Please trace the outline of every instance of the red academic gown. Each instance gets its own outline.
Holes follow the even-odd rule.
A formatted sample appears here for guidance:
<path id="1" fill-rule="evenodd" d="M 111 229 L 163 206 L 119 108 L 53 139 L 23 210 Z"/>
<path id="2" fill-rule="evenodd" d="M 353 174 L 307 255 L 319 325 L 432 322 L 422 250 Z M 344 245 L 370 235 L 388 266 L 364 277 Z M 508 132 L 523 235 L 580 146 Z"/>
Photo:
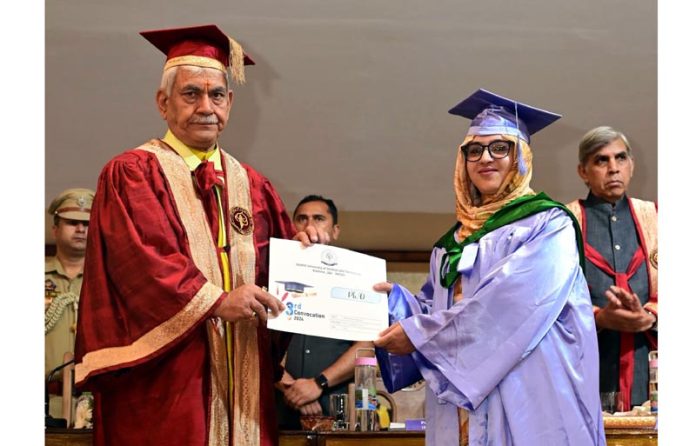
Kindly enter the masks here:
<path id="1" fill-rule="evenodd" d="M 94 445 L 235 445 L 232 433 L 239 424 L 231 413 L 249 411 L 252 428 L 246 429 L 244 444 L 274 445 L 278 442 L 273 399 L 273 383 L 281 377 L 280 361 L 289 338 L 260 324 L 238 332 L 240 338 L 254 330 L 250 339 L 256 339 L 253 355 L 243 359 L 251 363 L 251 377 L 235 375 L 234 392 L 251 379 L 258 380 L 258 405 L 251 408 L 243 402 L 231 408 L 225 391 L 215 393 L 216 379 L 211 369 L 227 371 L 224 344 L 211 342 L 211 330 L 223 330 L 219 319 L 209 317 L 225 295 L 193 262 L 205 251 L 218 260 L 210 231 L 194 230 L 185 223 L 204 214 L 191 184 L 191 175 L 184 163 L 178 164 L 178 155 L 157 139 L 143 145 L 154 147 L 174 161 L 167 170 L 152 151 L 138 149 L 125 152 L 108 163 L 101 173 L 92 210 L 76 341 L 76 379 L 78 386 L 95 393 Z M 295 231 L 278 195 L 268 180 L 248 166 L 240 164 L 247 173 L 253 226 L 253 244 L 255 284 L 267 285 L 269 237 L 291 238 Z M 188 192 L 189 201 L 175 200 L 175 189 Z M 235 183 L 226 166 L 227 183 Z M 228 406 L 221 418 L 220 401 Z"/>

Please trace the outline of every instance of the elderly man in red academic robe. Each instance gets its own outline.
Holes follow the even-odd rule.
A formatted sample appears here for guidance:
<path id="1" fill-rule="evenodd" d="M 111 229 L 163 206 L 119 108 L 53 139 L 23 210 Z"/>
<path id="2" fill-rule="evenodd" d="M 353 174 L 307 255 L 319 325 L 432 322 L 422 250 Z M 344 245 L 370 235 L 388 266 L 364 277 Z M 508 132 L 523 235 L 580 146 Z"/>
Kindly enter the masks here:
<path id="1" fill-rule="evenodd" d="M 265 327 L 266 318 L 282 310 L 282 304 L 260 286 L 267 282 L 269 237 L 290 238 L 296 233 L 278 195 L 269 181 L 254 169 L 239 162 L 218 146 L 218 138 L 227 123 L 233 99 L 226 72 L 229 66 L 236 82 L 244 82 L 244 64 L 254 64 L 239 45 L 214 25 L 143 32 L 144 37 L 168 56 L 156 98 L 157 106 L 169 129 L 164 136 L 116 156 L 102 170 L 92 211 L 76 343 L 76 383 L 95 393 L 95 445 L 272 445 L 277 443 L 272 384 L 283 374 L 279 363 L 289 340 Z M 304 234 L 297 238 L 307 242 L 309 236 Z"/>

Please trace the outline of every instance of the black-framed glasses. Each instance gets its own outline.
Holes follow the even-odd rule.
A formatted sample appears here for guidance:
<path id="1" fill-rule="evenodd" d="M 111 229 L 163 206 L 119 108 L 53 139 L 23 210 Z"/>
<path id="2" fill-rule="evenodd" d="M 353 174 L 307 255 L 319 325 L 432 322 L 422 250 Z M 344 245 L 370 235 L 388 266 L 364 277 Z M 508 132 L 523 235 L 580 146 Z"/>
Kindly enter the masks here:
<path id="1" fill-rule="evenodd" d="M 476 142 L 471 142 L 465 145 L 461 146 L 461 150 L 464 154 L 467 161 L 475 162 L 481 159 L 485 150 L 487 150 L 492 159 L 502 159 L 509 155 L 510 151 L 514 144 L 513 142 L 505 140 L 495 140 L 486 145 Z"/>

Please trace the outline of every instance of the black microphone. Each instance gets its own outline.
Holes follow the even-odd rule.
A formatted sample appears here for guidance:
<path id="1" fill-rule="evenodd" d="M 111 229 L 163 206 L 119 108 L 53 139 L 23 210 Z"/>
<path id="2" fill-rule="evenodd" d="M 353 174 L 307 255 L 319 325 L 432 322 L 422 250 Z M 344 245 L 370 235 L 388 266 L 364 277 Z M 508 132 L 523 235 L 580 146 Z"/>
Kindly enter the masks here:
<path id="1" fill-rule="evenodd" d="M 66 362 L 51 370 L 47 376 L 45 383 L 45 427 L 67 428 L 67 420 L 64 418 L 53 418 L 49 413 L 49 384 L 51 380 L 56 373 L 60 371 L 64 368 L 70 365 L 76 363 L 74 359 Z"/>

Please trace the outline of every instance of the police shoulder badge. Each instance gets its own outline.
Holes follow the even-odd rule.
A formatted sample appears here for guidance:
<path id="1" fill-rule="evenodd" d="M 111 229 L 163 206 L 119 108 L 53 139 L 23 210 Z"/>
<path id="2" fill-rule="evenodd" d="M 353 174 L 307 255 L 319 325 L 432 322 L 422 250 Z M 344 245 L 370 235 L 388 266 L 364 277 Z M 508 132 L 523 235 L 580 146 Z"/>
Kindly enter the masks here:
<path id="1" fill-rule="evenodd" d="M 50 279 L 45 279 L 45 296 L 48 297 L 54 297 L 57 295 L 56 288 L 57 290 L 57 285 Z"/>
<path id="2" fill-rule="evenodd" d="M 240 207 L 236 206 L 231 209 L 230 214 L 230 218 L 231 224 L 235 231 L 242 235 L 248 235 L 252 233 L 253 229 L 253 220 L 251 215 L 249 211 Z"/>

